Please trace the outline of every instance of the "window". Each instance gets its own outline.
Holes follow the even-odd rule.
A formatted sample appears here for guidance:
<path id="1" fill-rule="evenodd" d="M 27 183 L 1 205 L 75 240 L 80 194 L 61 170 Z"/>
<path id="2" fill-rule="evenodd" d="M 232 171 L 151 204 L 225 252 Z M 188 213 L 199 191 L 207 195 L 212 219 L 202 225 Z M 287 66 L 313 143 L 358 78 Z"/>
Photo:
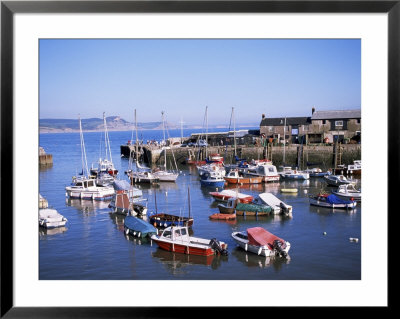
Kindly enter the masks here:
<path id="1" fill-rule="evenodd" d="M 165 237 L 170 238 L 171 236 L 171 231 L 164 231 L 163 233 L 163 237 Z"/>
<path id="2" fill-rule="evenodd" d="M 360 124 L 361 120 L 359 119 L 357 119 L 357 124 Z"/>
<path id="3" fill-rule="evenodd" d="M 304 131 L 308 131 L 309 130 L 309 126 L 307 125 L 303 125 L 303 129 Z"/>
<path id="4" fill-rule="evenodd" d="M 326 124 L 326 120 L 323 120 L 323 124 Z"/>
<path id="5" fill-rule="evenodd" d="M 182 228 L 184 229 L 181 229 L 181 235 L 186 235 L 186 229 Z"/>
<path id="6" fill-rule="evenodd" d="M 341 126 L 343 126 L 343 121 L 335 121 L 335 125 L 336 127 Z"/>
<path id="7" fill-rule="evenodd" d="M 269 132 L 273 132 L 273 127 L 271 125 L 268 129 Z"/>
<path id="8" fill-rule="evenodd" d="M 88 183 L 88 187 L 90 187 L 94 186 L 94 182 L 93 181 L 89 181 Z"/>

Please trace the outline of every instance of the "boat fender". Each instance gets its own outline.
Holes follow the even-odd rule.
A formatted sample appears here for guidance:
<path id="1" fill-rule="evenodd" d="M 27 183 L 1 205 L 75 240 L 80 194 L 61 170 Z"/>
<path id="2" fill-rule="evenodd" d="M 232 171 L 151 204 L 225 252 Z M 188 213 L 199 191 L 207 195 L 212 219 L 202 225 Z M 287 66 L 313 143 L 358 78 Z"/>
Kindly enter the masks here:
<path id="1" fill-rule="evenodd" d="M 136 236 L 136 232 L 134 230 L 133 235 Z"/>
<path id="2" fill-rule="evenodd" d="M 262 247 L 260 247 L 257 254 L 260 255 L 261 251 L 262 251 Z"/>
<path id="3" fill-rule="evenodd" d="M 245 251 L 249 250 L 248 249 L 248 244 L 246 242 L 245 247 Z"/>
<path id="4" fill-rule="evenodd" d="M 128 235 L 129 233 L 129 229 L 127 228 L 125 228 L 125 234 Z"/>
<path id="5" fill-rule="evenodd" d="M 141 232 L 138 232 L 138 237 L 141 237 Z"/>

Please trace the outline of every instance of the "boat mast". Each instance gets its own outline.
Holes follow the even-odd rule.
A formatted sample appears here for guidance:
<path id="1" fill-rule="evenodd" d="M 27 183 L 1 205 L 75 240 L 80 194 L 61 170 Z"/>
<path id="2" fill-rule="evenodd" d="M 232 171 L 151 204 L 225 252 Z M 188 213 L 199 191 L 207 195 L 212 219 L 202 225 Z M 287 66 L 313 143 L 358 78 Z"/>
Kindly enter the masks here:
<path id="1" fill-rule="evenodd" d="M 234 151 L 235 159 L 237 155 L 236 146 L 236 133 L 235 122 L 234 111 L 234 107 L 232 107 L 232 115 L 233 119 L 234 135 Z"/>
<path id="2" fill-rule="evenodd" d="M 283 139 L 284 145 L 283 160 L 283 164 L 285 167 L 285 151 L 286 143 L 285 139 L 286 135 L 286 118 L 285 116 L 284 129 L 284 141 Z"/>
<path id="3" fill-rule="evenodd" d="M 181 122 L 180 120 L 181 128 L 181 145 L 183 141 L 183 121 L 181 116 Z"/>
<path id="4" fill-rule="evenodd" d="M 164 147 L 164 171 L 168 170 L 166 168 L 167 159 L 166 156 L 166 147 L 165 149 L 166 143 L 165 128 L 164 111 L 161 112 L 162 116 L 163 132 L 163 139 L 165 144 Z"/>
<path id="5" fill-rule="evenodd" d="M 87 176 L 88 177 L 89 177 L 89 173 L 87 163 L 85 147 L 83 134 L 82 129 L 82 127 L 80 115 L 79 116 L 79 124 L 80 132 L 81 150 L 82 170 L 82 175 L 85 169 Z"/>
<path id="6" fill-rule="evenodd" d="M 208 115 L 207 110 L 208 112 L 208 106 L 206 106 L 206 115 L 205 113 L 206 119 L 206 131 L 205 138 L 206 144 L 205 148 L 206 150 L 205 155 L 207 159 L 207 152 L 208 136 Z"/>
<path id="7" fill-rule="evenodd" d="M 190 188 L 188 185 L 188 201 L 189 215 L 189 219 L 190 217 L 191 210 L 190 197 Z"/>
<path id="8" fill-rule="evenodd" d="M 137 126 L 136 109 L 134 111 L 135 123 L 136 139 L 135 143 L 136 145 L 136 152 L 135 156 L 136 164 L 136 171 L 138 171 L 138 143 Z"/>
<path id="9" fill-rule="evenodd" d="M 105 139 L 106 155 L 106 159 L 108 159 L 107 151 L 108 151 L 109 157 L 110 162 L 112 162 L 112 158 L 110 145 L 108 132 L 106 122 L 105 112 L 103 112 L 103 117 L 105 132 Z"/>

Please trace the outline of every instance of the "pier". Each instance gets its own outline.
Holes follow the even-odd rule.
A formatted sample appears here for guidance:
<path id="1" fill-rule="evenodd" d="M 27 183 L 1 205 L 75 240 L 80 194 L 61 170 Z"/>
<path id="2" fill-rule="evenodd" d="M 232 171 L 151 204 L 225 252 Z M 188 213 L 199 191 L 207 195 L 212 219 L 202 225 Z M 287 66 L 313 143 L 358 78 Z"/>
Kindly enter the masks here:
<path id="1" fill-rule="evenodd" d="M 53 165 L 53 158 L 52 154 L 47 154 L 42 147 L 39 147 L 39 165 L 42 166 L 49 166 Z"/>
<path id="2" fill-rule="evenodd" d="M 361 144 L 320 145 L 310 145 L 292 144 L 285 147 L 268 144 L 266 146 L 244 145 L 236 146 L 236 155 L 240 158 L 248 161 L 262 159 L 266 158 L 272 161 L 276 166 L 285 165 L 304 169 L 308 167 L 318 166 L 324 169 L 335 167 L 339 164 L 352 164 L 354 160 L 361 159 Z M 226 163 L 234 163 L 235 149 L 232 145 L 224 146 L 212 146 L 205 148 L 171 146 L 166 149 L 151 145 L 140 145 L 138 148 L 138 160 L 150 166 L 155 166 L 164 164 L 164 150 L 166 153 L 168 167 L 172 164 L 175 158 L 177 165 L 184 165 L 187 158 L 203 160 L 210 154 L 219 154 L 224 157 Z M 136 158 L 136 149 L 135 145 L 121 145 L 121 156 Z"/>

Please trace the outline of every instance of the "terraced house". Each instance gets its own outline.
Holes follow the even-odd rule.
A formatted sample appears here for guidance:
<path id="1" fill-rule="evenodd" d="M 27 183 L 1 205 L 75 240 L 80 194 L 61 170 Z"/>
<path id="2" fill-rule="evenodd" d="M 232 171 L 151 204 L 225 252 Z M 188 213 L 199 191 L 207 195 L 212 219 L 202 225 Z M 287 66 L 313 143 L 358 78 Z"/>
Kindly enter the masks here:
<path id="1" fill-rule="evenodd" d="M 285 142 L 290 144 L 295 143 L 311 144 L 318 143 L 332 143 L 336 141 L 344 143 L 361 143 L 361 109 L 347 110 L 317 111 L 313 107 L 311 117 L 290 117 L 268 118 L 263 113 L 260 125 L 260 134 L 271 141 L 281 143 Z"/>

